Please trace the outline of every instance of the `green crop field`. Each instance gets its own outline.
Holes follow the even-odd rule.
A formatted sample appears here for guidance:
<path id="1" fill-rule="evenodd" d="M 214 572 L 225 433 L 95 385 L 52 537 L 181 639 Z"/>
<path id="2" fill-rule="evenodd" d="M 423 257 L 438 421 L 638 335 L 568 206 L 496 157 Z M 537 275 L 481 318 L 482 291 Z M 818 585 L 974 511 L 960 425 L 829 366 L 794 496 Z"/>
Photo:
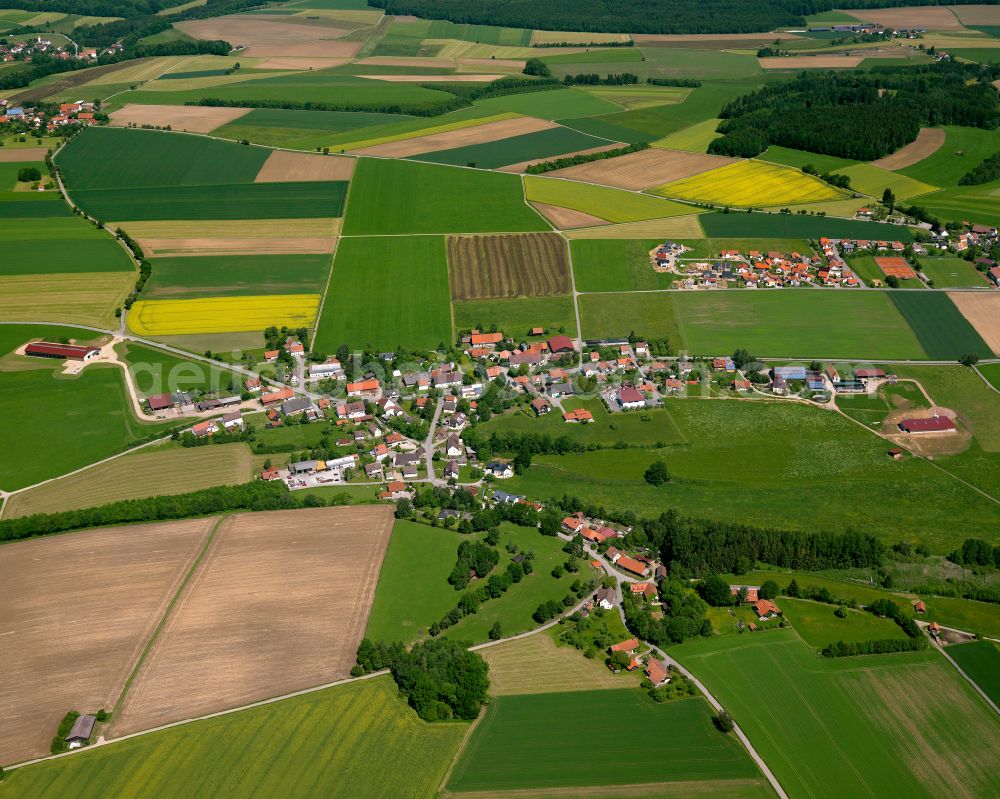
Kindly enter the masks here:
<path id="1" fill-rule="evenodd" d="M 205 185 L 251 183 L 270 153 L 266 149 L 252 148 L 193 135 L 136 129 L 102 127 L 87 129 L 77 136 L 59 153 L 58 162 L 70 190 Z"/>
<path id="2" fill-rule="evenodd" d="M 60 239 L 58 245 L 45 246 L 44 251 L 36 256 L 30 254 L 48 240 L 43 229 L 38 231 L 38 239 L 22 238 L 26 232 L 19 232 L 18 239 L 3 238 L 3 246 L 7 253 L 23 253 L 24 257 L 5 257 L 0 263 L 0 276 L 34 274 L 57 274 L 125 271 L 133 271 L 135 267 L 123 248 L 108 235 L 104 234 L 98 238 Z M 78 226 L 83 234 L 95 229 L 82 223 Z M 72 222 L 82 222 L 75 216 Z"/>
<path id="3" fill-rule="evenodd" d="M 51 368 L 12 372 L 0 372 L 0 403 L 4 407 L 5 423 L 0 429 L 0 446 L 6 454 L 0 469 L 0 486 L 5 490 L 21 488 L 77 469 L 123 450 L 133 441 L 170 428 L 174 424 L 145 424 L 138 421 L 126 396 L 122 375 L 118 369 L 91 366 L 74 378 L 57 378 Z"/>
<path id="4" fill-rule="evenodd" d="M 1000 225 L 1000 180 L 984 184 L 951 188 L 922 197 L 919 204 L 932 213 L 947 221 L 967 221 L 992 225 Z"/>
<path id="5" fill-rule="evenodd" d="M 491 142 L 412 156 L 413 160 L 461 166 L 473 165 L 483 169 L 492 169 L 534 159 L 551 158 L 576 151 L 599 147 L 611 144 L 608 140 L 590 136 L 568 128 L 559 127 Z"/>
<path id="6" fill-rule="evenodd" d="M 904 200 L 938 190 L 937 186 L 928 184 L 902 174 L 873 166 L 869 164 L 855 164 L 847 167 L 838 168 L 835 173 L 845 175 L 851 179 L 851 189 L 880 199 L 886 187 L 891 189 L 898 200 Z"/>
<path id="7" fill-rule="evenodd" d="M 931 359 L 957 359 L 963 355 L 971 353 L 987 358 L 994 357 L 991 350 L 946 294 L 934 292 L 914 292 L 892 291 L 887 293 L 901 316 L 908 322 L 921 345 Z"/>
<path id="8" fill-rule="evenodd" d="M 806 289 L 777 292 L 731 291 L 585 295 L 579 298 L 585 338 L 602 338 L 626 335 L 633 331 L 639 336 L 670 337 L 678 347 L 699 355 L 723 355 L 743 346 L 759 357 L 819 357 L 872 359 L 883 358 L 925 358 L 926 352 L 885 292 L 836 292 Z"/>
<path id="9" fill-rule="evenodd" d="M 1000 392 L 1000 364 L 984 364 L 977 367 L 980 372 L 984 375 L 989 383 Z"/>
<path id="10" fill-rule="evenodd" d="M 986 694 L 996 703 L 1000 704 L 1000 650 L 994 642 L 988 641 L 977 641 L 956 646 L 949 646 L 947 652 Z"/>
<path id="11" fill-rule="evenodd" d="M 745 213 L 717 213 L 702 214 L 700 220 L 708 237 L 803 238 L 815 239 L 820 237 L 912 241 L 912 235 L 908 229 L 900 226 L 843 219 L 836 219 L 804 215 Z"/>
<path id="12" fill-rule="evenodd" d="M 619 112 L 620 107 L 601 98 L 576 88 L 568 88 L 526 93 L 514 94 L 482 100 L 477 103 L 478 107 L 498 112 L 514 112 L 549 120 L 577 118 Z"/>
<path id="13" fill-rule="evenodd" d="M 934 288 L 988 288 L 990 284 L 988 278 L 974 267 L 971 262 L 961 258 L 953 257 L 924 257 L 918 259 L 920 270 L 934 283 Z"/>
<path id="14" fill-rule="evenodd" d="M 896 623 L 888 619 L 882 619 L 860 610 L 848 609 L 846 618 L 842 619 L 835 615 L 836 606 L 817 602 L 783 597 L 777 601 L 785 617 L 804 641 L 813 648 L 820 649 L 835 641 L 855 642 L 885 639 L 905 639 L 906 635 Z"/>
<path id="15" fill-rule="evenodd" d="M 707 152 L 708 147 L 713 140 L 718 137 L 717 128 L 720 120 L 713 118 L 681 129 L 654 142 L 652 146 L 702 153 Z"/>
<path id="16" fill-rule="evenodd" d="M 662 244 L 662 240 L 596 239 L 588 240 L 583 239 L 571 241 L 571 248 L 576 286 L 577 291 L 633 291 L 670 288 L 676 276 L 654 272 L 649 255 L 651 250 Z"/>
<path id="17" fill-rule="evenodd" d="M 326 286 L 332 259 L 330 254 L 303 255 L 282 255 L 194 256 L 151 258 L 152 274 L 143 291 L 143 299 L 175 299 L 191 297 L 284 294 L 322 294 Z"/>
<path id="18" fill-rule="evenodd" d="M 59 202 L 56 196 L 34 196 L 28 195 L 25 199 L 21 199 L 21 194 L 12 193 L 0 198 L 0 221 L 7 219 L 39 219 L 71 216 L 71 210 L 65 203 Z"/>
<path id="19" fill-rule="evenodd" d="M 4 508 L 4 519 L 39 513 L 49 513 L 96 506 L 123 500 L 183 493 L 221 485 L 234 485 L 247 482 L 254 477 L 254 459 L 247 445 L 240 443 L 189 449 L 180 447 L 147 452 L 141 451 L 97 465 L 77 473 L 11 496 Z"/>
<path id="20" fill-rule="evenodd" d="M 857 162 L 839 157 L 815 153 L 772 145 L 762 154 L 758 156 L 758 160 L 800 168 L 807 165 L 813 165 L 820 173 L 831 172 L 837 172 Z"/>
<path id="21" fill-rule="evenodd" d="M 533 327 L 542 327 L 552 331 L 561 330 L 573 336 L 576 326 L 573 298 L 568 296 L 533 297 L 487 300 L 455 301 L 453 305 L 455 330 L 488 329 L 493 325 L 511 336 L 524 337 Z"/>
<path id="22" fill-rule="evenodd" d="M 668 446 L 661 449 L 607 449 L 578 455 L 536 456 L 528 472 L 506 481 L 505 490 L 542 500 L 567 494 L 586 498 L 591 503 L 651 517 L 671 508 L 701 517 L 802 530 L 865 530 L 892 544 L 902 539 L 925 543 L 937 554 L 949 553 L 968 536 L 998 542 L 996 504 L 919 458 L 893 461 L 886 456 L 886 443 L 841 416 L 817 408 L 780 401 L 708 400 L 697 398 L 668 400 L 649 423 L 617 421 L 620 440 L 642 444 L 664 439 Z M 665 459 L 673 479 L 666 485 L 655 489 L 643 480 L 644 471 L 657 458 Z M 564 424 L 563 433 L 572 437 L 587 435 L 577 425 Z M 524 429 L 526 421 L 518 415 L 509 417 L 514 429 Z M 871 521 L 871 507 L 884 508 L 876 524 Z M 503 429 L 504 421 L 490 421 L 491 429 Z"/>
<path id="23" fill-rule="evenodd" d="M 455 792 L 481 790 L 499 791 L 597 786 L 629 785 L 639 795 L 646 795 L 640 784 L 758 778 L 757 769 L 734 737 L 719 733 L 712 724 L 708 704 L 700 697 L 657 704 L 635 688 L 503 696 L 491 699 L 484 720 L 475 728 L 450 777 L 448 789 Z M 611 756 L 579 757 L 579 738 L 565 731 L 590 729 L 596 724 L 612 729 L 642 731 Z M 689 795 L 699 795 L 694 784 Z"/>
<path id="24" fill-rule="evenodd" d="M 551 229 L 524 201 L 519 176 L 470 170 L 417 162 L 360 158 L 354 175 L 343 232 L 348 236 L 411 233 L 454 233 L 543 231 Z"/>
<path id="25" fill-rule="evenodd" d="M 209 794 L 220 799 L 247 795 L 290 796 L 304 792 L 328 796 L 344 795 L 346 785 L 352 798 L 363 799 L 390 795 L 432 799 L 469 726 L 458 722 L 430 724 L 420 721 L 399 697 L 391 677 L 382 677 L 315 692 L 251 709 L 122 741 L 74 756 L 9 772 L 2 789 L 6 798 L 70 795 L 86 799 L 104 796 L 132 799 L 154 795 L 166 799 Z M 372 767 L 391 752 L 393 769 Z"/>
<path id="26" fill-rule="evenodd" d="M 525 176 L 526 196 L 530 201 L 572 209 L 618 223 L 684 215 L 698 212 L 694 207 L 645 195 L 607 187 L 566 180 L 533 176 Z"/>
<path id="27" fill-rule="evenodd" d="M 313 149 L 317 146 L 328 146 L 334 134 L 346 134 L 357 130 L 398 123 L 402 120 L 411 120 L 416 118 L 394 114 L 276 109 L 252 109 L 249 113 L 213 131 L 212 136 L 233 139 L 247 139 L 255 143 L 300 149 Z"/>
<path id="28" fill-rule="evenodd" d="M 776 630 L 757 635 L 719 638 L 683 644 L 672 653 L 694 673 L 732 714 L 789 795 L 845 798 L 879 796 L 931 797 L 961 793 L 971 796 L 995 795 L 1000 789 L 1000 776 L 995 767 L 995 754 L 1000 743 L 1000 721 L 937 651 L 828 660 L 818 658 L 788 630 Z"/>
<path id="29" fill-rule="evenodd" d="M 403 345 L 416 348 L 436 348 L 442 341 L 447 345 L 452 338 L 448 273 L 444 239 L 440 237 L 363 237 L 343 239 L 335 259 L 332 274 L 316 336 L 316 347 L 322 351 L 334 352 L 344 342 L 356 348 L 370 343 L 383 349 Z"/>
<path id="30" fill-rule="evenodd" d="M 457 547 L 466 537 L 445 529 L 427 527 L 410 522 L 397 522 L 382 571 L 366 636 L 373 639 L 412 641 L 426 635 L 427 628 L 456 606 L 462 594 L 446 581 L 455 563 Z M 454 641 L 485 642 L 494 623 L 500 623 L 505 637 L 537 627 L 531 616 L 539 605 L 550 600 L 560 600 L 569 593 L 569 587 L 575 578 L 568 572 L 558 579 L 551 575 L 552 568 L 566 560 L 561 539 L 541 536 L 536 530 L 503 523 L 501 527 L 500 560 L 493 573 L 504 571 L 512 556 L 505 548 L 510 542 L 534 554 L 534 572 L 515 584 L 500 597 L 483 603 L 476 614 L 466 617 L 442 634 Z"/>
<path id="31" fill-rule="evenodd" d="M 996 130 L 991 131 L 978 128 L 954 126 L 945 126 L 946 138 L 944 144 L 936 151 L 914 165 L 898 170 L 901 174 L 929 184 L 939 186 L 957 186 L 960 179 L 973 168 L 1000 149 L 1000 133 Z"/>
<path id="32" fill-rule="evenodd" d="M 322 218 L 341 216 L 348 183 L 343 181 L 292 183 L 252 183 L 233 185 L 173 186 L 160 187 L 153 191 L 141 188 L 78 190 L 72 192 L 73 199 L 89 214 L 101 220 L 129 219 L 135 221 L 208 219 L 212 220 Z"/>

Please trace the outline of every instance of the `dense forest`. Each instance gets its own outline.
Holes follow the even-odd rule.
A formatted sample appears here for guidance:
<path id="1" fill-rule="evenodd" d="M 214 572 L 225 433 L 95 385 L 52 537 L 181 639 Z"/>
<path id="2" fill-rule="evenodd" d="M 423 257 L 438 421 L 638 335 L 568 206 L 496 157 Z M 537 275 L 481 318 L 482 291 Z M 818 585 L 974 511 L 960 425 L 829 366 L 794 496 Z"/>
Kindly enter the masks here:
<path id="1" fill-rule="evenodd" d="M 542 3 L 535 0 L 369 0 L 369 5 L 385 9 L 386 13 L 448 20 L 455 22 L 553 30 L 682 34 L 758 32 L 805 24 L 804 16 L 837 8 L 880 8 L 884 7 L 951 4 L 916 0 L 756 0 L 750 3 L 739 0 L 546 0 Z"/>
<path id="2" fill-rule="evenodd" d="M 769 85 L 728 103 L 719 114 L 724 119 L 717 130 L 724 135 L 710 143 L 708 153 L 752 158 L 774 145 L 866 161 L 880 158 L 915 140 L 921 126 L 951 124 L 993 129 L 1000 123 L 1000 108 L 992 81 L 1000 75 L 1000 67 L 945 62 L 918 67 L 887 68 L 857 73 L 803 73 L 791 81 Z"/>

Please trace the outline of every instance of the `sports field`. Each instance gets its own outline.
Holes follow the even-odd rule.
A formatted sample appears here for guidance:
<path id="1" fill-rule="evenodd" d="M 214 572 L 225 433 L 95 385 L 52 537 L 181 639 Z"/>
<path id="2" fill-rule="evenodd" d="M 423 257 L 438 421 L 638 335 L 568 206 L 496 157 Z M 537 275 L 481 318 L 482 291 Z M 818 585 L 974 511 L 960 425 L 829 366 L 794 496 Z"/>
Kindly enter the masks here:
<path id="1" fill-rule="evenodd" d="M 709 707 L 701 697 L 656 704 L 641 691 L 625 689 L 500 696 L 490 701 L 483 721 L 475 728 L 450 777 L 448 787 L 452 791 L 544 789 L 548 788 L 628 785 L 642 794 L 641 783 L 757 779 L 757 769 L 734 737 L 719 733 L 712 724 Z M 641 729 L 643 734 L 632 738 L 612 756 L 580 757 L 578 736 L 564 734 L 568 730 L 588 730 L 596 721 L 611 729 Z"/>
<path id="2" fill-rule="evenodd" d="M 232 185 L 186 186 L 164 186 L 153 191 L 143 188 L 131 188 L 84 190 L 71 190 L 72 199 L 91 215 L 102 220 L 119 220 L 126 219 L 138 221 L 203 219 L 225 220 L 324 218 L 341 216 L 348 184 L 343 181 L 292 183 L 251 183 Z"/>
<path id="3" fill-rule="evenodd" d="M 402 346 L 421 348 L 435 348 L 443 342 L 447 345 L 452 338 L 449 298 L 448 269 L 443 236 L 386 236 L 343 239 L 335 259 L 329 286 L 317 328 L 316 345 L 319 350 L 332 352 L 344 342 L 356 348 L 369 344 L 383 348 Z"/>
<path id="4" fill-rule="evenodd" d="M 211 546 L 157 638 L 112 724 L 112 734 L 118 736 L 348 677 L 365 626 L 392 523 L 392 509 L 384 505 L 248 513 L 226 516 L 220 523 Z"/>
<path id="5" fill-rule="evenodd" d="M 857 293 L 808 291 L 784 292 L 705 291 L 662 294 L 610 294 L 581 296 L 580 306 L 585 338 L 600 338 L 627 335 L 632 329 L 640 336 L 668 336 L 684 350 L 701 355 L 719 355 L 743 346 L 760 357 L 925 358 L 925 350 L 886 294 L 873 292 Z M 813 342 L 810 349 L 804 342 Z"/>
<path id="6" fill-rule="evenodd" d="M 584 134 L 569 128 L 556 127 L 550 129 L 507 138 L 491 142 L 426 153 L 411 157 L 415 160 L 460 166 L 473 166 L 483 169 L 493 169 L 530 160 L 553 158 L 569 153 L 612 145 L 608 140 Z"/>
<path id="7" fill-rule="evenodd" d="M 3 792 L 13 798 L 70 795 L 88 799 L 111 795 L 125 799 L 142 799 L 152 794 L 165 799 L 185 799 L 193 794 L 210 794 L 221 799 L 236 799 L 254 792 L 275 796 L 291 796 L 307 787 L 318 795 L 337 796 L 349 785 L 352 798 L 380 799 L 388 794 L 425 799 L 433 797 L 469 726 L 463 723 L 426 724 L 400 699 L 391 677 L 381 677 L 310 694 L 128 740 L 71 757 L 8 773 Z M 393 769 L 371 768 L 391 751 Z M 299 741 L 297 746 L 282 745 L 291 740 Z"/>
<path id="8" fill-rule="evenodd" d="M 528 296 L 564 295 L 570 291 L 570 271 L 566 242 L 556 233 L 540 233 L 502 236 L 452 236 L 447 239 L 448 261 L 452 298 L 457 300 L 488 299 Z"/>
<path id="9" fill-rule="evenodd" d="M 993 352 L 977 331 L 962 314 L 947 294 L 926 291 L 916 292 L 893 291 L 887 292 L 897 310 L 910 326 L 930 359 L 957 359 L 963 355 L 972 353 L 985 358 L 993 357 Z"/>
<path id="10" fill-rule="evenodd" d="M 519 176 L 412 162 L 362 158 L 356 167 L 344 227 L 345 235 L 371 235 L 409 233 L 457 233 L 535 231 L 549 230 L 549 226 L 524 202 Z M 456 214 L 456 208 L 462 209 L 462 214 Z"/>
<path id="11" fill-rule="evenodd" d="M 0 649 L 0 666 L 7 678 L 0 692 L 0 708 L 8 722 L 0 734 L 0 757 L 6 765 L 49 753 L 49 745 L 61 718 L 72 708 L 87 713 L 114 706 L 137 653 L 147 640 L 215 520 L 202 519 L 103 529 L 4 544 L 0 572 L 6 595 L 0 616 L 6 634 L 21 643 Z M 100 590 L 80 590 L 80 586 L 100 586 Z"/>
<path id="12" fill-rule="evenodd" d="M 316 294 L 282 295 L 165 300 L 141 300 L 133 305 L 128 314 L 128 326 L 131 331 L 142 336 L 157 336 L 199 333 L 217 333 L 262 330 L 270 326 L 309 327 L 313 325 L 319 306 L 320 296 Z"/>
<path id="13" fill-rule="evenodd" d="M 247 255 L 237 256 L 192 256 L 157 258 L 152 259 L 152 274 L 143 290 L 144 299 L 183 299 L 181 298 L 322 293 L 326 287 L 332 256 L 328 254 Z"/>
<path id="14" fill-rule="evenodd" d="M 989 288 L 988 278 L 980 272 L 967 260 L 955 257 L 925 257 L 919 259 L 920 269 L 933 283 L 935 288 Z"/>
<path id="15" fill-rule="evenodd" d="M 4 507 L 3 517 L 7 518 L 91 507 L 122 500 L 185 493 L 219 485 L 234 485 L 247 482 L 254 476 L 254 459 L 246 444 L 229 444 L 193 449 L 170 449 L 135 453 L 97 465 L 78 473 L 11 496 Z"/>
<path id="16" fill-rule="evenodd" d="M 949 646 L 947 652 L 959 665 L 968 676 L 996 703 L 1000 704 L 1000 650 L 994 641 L 976 641 L 956 646 Z"/>
<path id="17" fill-rule="evenodd" d="M 572 181 L 532 176 L 526 176 L 524 180 L 527 200 L 576 210 L 613 222 L 627 222 L 690 214 L 698 210 L 689 206 L 631 192 Z"/>
<path id="18" fill-rule="evenodd" d="M 526 336 L 533 327 L 542 327 L 553 332 L 560 331 L 572 335 L 576 328 L 573 300 L 571 296 L 526 297 L 492 300 L 454 301 L 453 307 L 455 330 L 488 329 L 493 325 L 511 336 Z"/>
<path id="19" fill-rule="evenodd" d="M 845 196 L 842 192 L 817 178 L 798 171 L 759 161 L 743 161 L 659 186 L 650 192 L 662 196 L 737 207 L 770 206 L 791 203 L 801 203 L 837 199 Z"/>
<path id="20" fill-rule="evenodd" d="M 1000 742 L 1000 720 L 937 652 L 825 660 L 817 657 L 789 631 L 776 630 L 758 635 L 702 640 L 678 646 L 673 652 L 733 714 L 789 795 L 821 797 L 890 796 L 931 797 L 945 795 L 986 796 L 1000 791 L 1000 777 L 995 768 L 995 753 Z"/>

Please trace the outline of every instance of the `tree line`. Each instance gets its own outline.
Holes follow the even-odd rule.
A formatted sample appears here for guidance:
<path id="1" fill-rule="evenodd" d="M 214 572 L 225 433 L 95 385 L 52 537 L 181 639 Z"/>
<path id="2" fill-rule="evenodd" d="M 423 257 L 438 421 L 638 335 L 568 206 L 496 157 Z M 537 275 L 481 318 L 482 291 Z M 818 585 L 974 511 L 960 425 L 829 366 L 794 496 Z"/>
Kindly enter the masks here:
<path id="1" fill-rule="evenodd" d="M 1000 178 L 1000 151 L 988 157 L 964 175 L 959 180 L 960 185 L 976 185 L 992 181 Z"/>
<path id="2" fill-rule="evenodd" d="M 944 62 L 924 66 L 875 69 L 867 72 L 803 73 L 790 81 L 770 84 L 733 100 L 721 109 L 719 131 L 723 135 L 709 143 L 709 153 L 752 158 L 774 145 L 866 161 L 880 158 L 915 140 L 921 126 L 951 124 L 993 129 L 1000 123 L 1000 109 L 992 82 L 1000 73 L 1000 67 Z"/>
<path id="3" fill-rule="evenodd" d="M 524 170 L 529 174 L 539 174 L 595 161 L 613 158 L 647 149 L 651 146 L 645 142 L 640 142 L 617 148 L 596 152 L 579 154 L 571 156 L 558 158 L 530 165 Z"/>

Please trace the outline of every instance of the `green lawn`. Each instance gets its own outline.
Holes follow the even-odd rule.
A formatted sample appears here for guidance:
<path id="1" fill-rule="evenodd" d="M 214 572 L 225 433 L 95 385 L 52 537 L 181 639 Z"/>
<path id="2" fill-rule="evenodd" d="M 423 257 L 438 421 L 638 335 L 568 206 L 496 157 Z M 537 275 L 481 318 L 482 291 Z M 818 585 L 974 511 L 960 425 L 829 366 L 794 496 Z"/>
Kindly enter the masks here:
<path id="1" fill-rule="evenodd" d="M 492 173 L 407 161 L 361 158 L 355 172 L 343 231 L 348 236 L 411 233 L 459 233 L 541 231 L 551 229 L 542 218 L 524 203 L 520 177 L 501 173 Z"/>
<path id="2" fill-rule="evenodd" d="M 889 298 L 882 292 L 839 292 L 806 289 L 768 292 L 734 291 L 586 295 L 579 298 L 584 338 L 601 338 L 626 335 L 633 331 L 639 336 L 670 337 L 677 347 L 704 356 L 725 354 L 743 346 L 759 357 L 817 358 L 925 358 L 926 353 Z"/>
<path id="3" fill-rule="evenodd" d="M 994 642 L 986 641 L 977 641 L 970 643 L 948 647 L 947 652 L 986 694 L 996 703 L 1000 704 L 1000 649 Z"/>
<path id="4" fill-rule="evenodd" d="M 447 783 L 451 791 L 543 789 L 547 788 L 628 785 L 644 796 L 641 784 L 757 778 L 757 769 L 735 738 L 715 730 L 707 703 L 699 697 L 656 704 L 644 693 L 635 688 L 503 696 L 491 699 L 485 718 L 475 729 Z M 602 756 L 580 757 L 580 737 L 572 732 L 593 729 L 595 725 L 609 729 L 642 731 L 629 737 L 628 744 Z M 690 786 L 691 796 L 698 793 L 696 786 Z"/>
<path id="5" fill-rule="evenodd" d="M 5 797 L 96 797 L 184 799 L 197 795 L 219 797 L 320 795 L 381 798 L 386 796 L 433 797 L 469 726 L 460 722 L 425 724 L 400 698 L 391 677 L 379 677 L 137 737 L 67 758 L 47 762 L 8 773 L 1 790 Z M 393 768 L 372 767 L 390 755 Z"/>
<path id="6" fill-rule="evenodd" d="M 816 239 L 822 237 L 912 241 L 912 235 L 907 227 L 855 220 L 827 218 L 807 215 L 797 215 L 774 213 L 716 213 L 703 214 L 699 219 L 708 237 L 762 237 L 799 239 L 803 238 Z"/>
<path id="7" fill-rule="evenodd" d="M 151 258 L 152 273 L 143 290 L 143 299 L 176 299 L 197 297 L 311 293 L 322 294 L 326 286 L 333 256 L 329 254 L 291 255 L 192 256 Z"/>
<path id="8" fill-rule="evenodd" d="M 926 291 L 917 292 L 892 291 L 887 293 L 902 317 L 908 322 L 921 345 L 929 357 L 936 360 L 956 360 L 962 356 L 971 353 L 986 358 L 994 357 L 992 351 L 976 330 L 961 313 L 947 294 Z"/>
<path id="9" fill-rule="evenodd" d="M 964 259 L 955 257 L 924 257 L 918 259 L 921 270 L 933 283 L 935 288 L 965 288 L 970 287 L 987 288 L 991 285 L 985 275 L 977 270 L 970 262 Z"/>
<path id="10" fill-rule="evenodd" d="M 527 176 L 525 180 L 526 196 L 530 201 L 559 206 L 579 211 L 618 223 L 692 214 L 698 212 L 695 207 L 650 196 L 597 185 L 545 177 Z"/>
<path id="11" fill-rule="evenodd" d="M 497 112 L 513 112 L 550 120 L 586 117 L 616 112 L 620 110 L 618 106 L 601 98 L 576 88 L 567 88 L 527 93 L 513 94 L 479 101 L 477 105 L 481 108 L 487 108 Z"/>
<path id="12" fill-rule="evenodd" d="M 654 272 L 649 256 L 649 251 L 662 244 L 662 240 L 594 239 L 581 239 L 570 242 L 577 291 L 631 291 L 670 288 L 677 275 Z"/>
<path id="13" fill-rule="evenodd" d="M 960 179 L 973 168 L 1000 149 L 1000 132 L 968 127 L 954 126 L 945 126 L 946 138 L 944 144 L 935 152 L 913 165 L 899 170 L 900 173 L 923 182 L 942 187 L 957 186 Z"/>
<path id="14" fill-rule="evenodd" d="M 756 635 L 723 637 L 686 643 L 671 651 L 679 661 L 690 669 L 732 714 L 789 795 L 843 799 L 878 796 L 933 797 L 960 793 L 971 796 L 995 795 L 1000 789 L 1000 775 L 995 768 L 997 748 L 1000 744 L 1000 721 L 938 652 L 832 659 L 816 657 L 790 630 L 776 630 Z"/>
<path id="15" fill-rule="evenodd" d="M 356 347 L 370 343 L 383 349 L 403 345 L 413 348 L 436 348 L 442 342 L 449 344 L 452 338 L 449 283 L 444 238 L 435 236 L 347 238 L 341 240 L 317 331 L 316 346 L 319 350 L 332 352 L 344 342 Z"/>
<path id="16" fill-rule="evenodd" d="M 980 372 L 984 375 L 989 383 L 1000 392 L 1000 364 L 984 364 L 977 367 Z"/>
<path id="17" fill-rule="evenodd" d="M 251 183 L 270 153 L 267 149 L 252 148 L 192 135 L 137 129 L 99 127 L 87 129 L 77 136 L 59 153 L 58 162 L 70 190 Z"/>
<path id="18" fill-rule="evenodd" d="M 807 644 L 816 649 L 821 649 L 831 643 L 839 641 L 852 642 L 886 639 L 905 639 L 906 635 L 896 623 L 888 619 L 881 619 L 865 611 L 848 609 L 846 618 L 840 619 L 835 614 L 836 606 L 805 600 L 783 597 L 777 600 L 784 616 Z"/>
<path id="19" fill-rule="evenodd" d="M 534 159 L 552 158 L 576 151 L 605 146 L 611 143 L 606 139 L 595 137 L 565 127 L 559 127 L 486 143 L 411 156 L 412 160 L 460 166 L 473 165 L 482 169 L 492 169 Z"/>
<path id="20" fill-rule="evenodd" d="M 56 377 L 53 369 L 43 368 L 12 372 L 0 372 L 0 404 L 4 408 L 5 424 L 0 427 L 0 447 L 6 455 L 0 468 L 0 487 L 6 490 L 21 488 L 63 474 L 117 453 L 136 440 L 170 427 L 174 424 L 142 424 L 134 417 L 131 405 L 127 398 L 119 369 L 91 366 L 75 378 Z"/>
<path id="21" fill-rule="evenodd" d="M 887 444 L 839 415 L 808 406 L 775 401 L 756 402 L 692 398 L 666 400 L 661 421 L 635 424 L 642 433 L 635 443 L 650 442 L 655 424 L 663 425 L 668 443 L 679 429 L 683 442 L 660 449 L 608 449 L 577 455 L 536 456 L 528 472 L 507 482 L 507 490 L 544 501 L 565 494 L 582 497 L 591 503 L 653 517 L 670 508 L 700 517 L 801 530 L 865 530 L 892 544 L 902 539 L 926 543 L 935 553 L 944 554 L 972 535 L 997 542 L 997 505 L 928 463 L 910 457 L 896 462 L 886 456 Z M 657 489 L 642 479 L 645 471 L 655 459 L 665 459 L 673 479 Z M 629 441 L 640 434 L 633 428 L 619 427 L 620 440 Z M 566 424 L 563 432 L 572 436 L 585 434 Z M 875 524 L 871 508 L 881 508 Z M 513 416 L 515 428 L 525 422 Z"/>
<path id="22" fill-rule="evenodd" d="M 453 301 L 455 330 L 488 329 L 493 325 L 511 336 L 525 337 L 533 327 L 543 327 L 549 330 L 565 332 L 575 336 L 576 326 L 573 298 L 568 296 L 535 297 L 489 300 Z"/>
<path id="23" fill-rule="evenodd" d="M 147 221 L 151 220 L 321 218 L 341 216 L 348 183 L 343 181 L 297 183 L 252 183 L 231 185 L 181 186 L 165 186 L 152 191 L 142 188 L 83 190 L 71 191 L 72 198 L 89 214 L 101 220 L 117 220 Z"/>

